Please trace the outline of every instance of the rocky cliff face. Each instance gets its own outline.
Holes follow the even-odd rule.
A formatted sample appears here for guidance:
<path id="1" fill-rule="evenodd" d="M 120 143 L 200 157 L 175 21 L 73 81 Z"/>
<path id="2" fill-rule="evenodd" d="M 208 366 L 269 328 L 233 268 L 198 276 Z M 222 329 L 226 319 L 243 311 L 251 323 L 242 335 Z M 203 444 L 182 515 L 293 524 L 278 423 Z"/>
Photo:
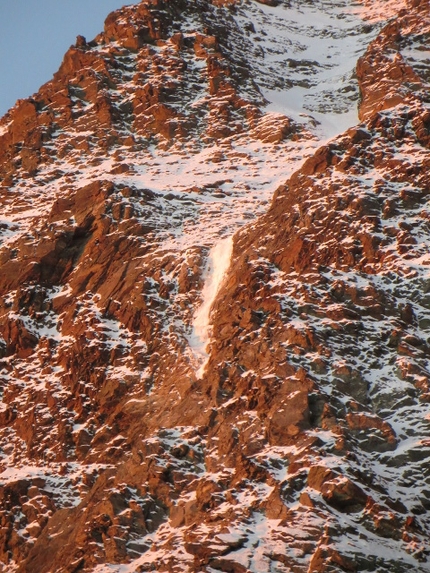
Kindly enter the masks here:
<path id="1" fill-rule="evenodd" d="M 26 101 L 20 101 L 0 122 L 1 235 L 0 302 L 0 453 L 0 571 L 24 573 L 131 573 L 147 571 L 252 573 L 429 570 L 429 425 L 430 233 L 428 204 L 430 123 L 428 47 L 430 20 L 428 1 L 352 3 L 347 0 L 267 3 L 145 0 L 109 15 L 103 33 L 90 42 L 79 36 L 52 80 Z"/>

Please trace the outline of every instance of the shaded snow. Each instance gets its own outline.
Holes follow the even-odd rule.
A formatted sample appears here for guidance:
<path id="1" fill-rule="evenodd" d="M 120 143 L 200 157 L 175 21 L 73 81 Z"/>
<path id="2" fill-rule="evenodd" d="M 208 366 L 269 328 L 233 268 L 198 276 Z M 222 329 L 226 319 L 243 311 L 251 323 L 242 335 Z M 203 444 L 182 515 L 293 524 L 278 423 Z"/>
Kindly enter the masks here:
<path id="1" fill-rule="evenodd" d="M 377 32 L 377 26 L 363 25 L 366 13 L 362 9 L 351 10 L 349 1 L 339 0 L 335 2 L 298 3 L 294 2 L 272 6 L 256 3 L 249 5 L 237 19 L 244 24 L 251 14 L 255 30 L 250 39 L 254 41 L 253 65 L 258 83 L 264 96 L 268 102 L 267 110 L 281 112 L 316 132 L 321 139 L 332 138 L 358 123 L 358 88 L 354 73 L 357 60 Z"/>

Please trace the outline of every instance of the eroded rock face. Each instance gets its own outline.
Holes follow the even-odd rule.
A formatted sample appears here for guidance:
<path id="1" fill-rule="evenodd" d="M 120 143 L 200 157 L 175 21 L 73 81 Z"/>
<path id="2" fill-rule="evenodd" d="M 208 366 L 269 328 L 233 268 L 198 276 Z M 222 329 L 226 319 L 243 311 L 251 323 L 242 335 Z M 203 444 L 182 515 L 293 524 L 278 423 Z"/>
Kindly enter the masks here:
<path id="1" fill-rule="evenodd" d="M 364 56 L 359 59 L 357 66 L 357 73 L 360 84 L 362 100 L 360 108 L 360 119 L 368 119 L 377 111 L 391 108 L 399 104 L 418 105 L 423 102 L 428 102 L 428 66 L 421 56 L 425 51 L 430 31 L 428 23 L 428 5 L 423 1 L 416 1 L 413 6 L 409 5 L 399 13 L 398 17 L 385 27 L 376 40 L 372 42 Z"/>
<path id="2" fill-rule="evenodd" d="M 363 122 L 321 146 L 307 126 L 278 112 L 265 112 L 263 92 L 277 74 L 270 68 L 262 79 L 262 56 L 256 48 L 254 63 L 247 48 L 258 39 L 254 17 L 281 21 L 292 7 L 283 3 L 165 2 L 157 0 L 123 8 L 107 17 L 104 32 L 91 42 L 79 36 L 54 78 L 29 100 L 19 102 L 2 120 L 0 164 L 4 218 L 1 222 L 0 322 L 1 571 L 27 573 L 124 571 L 229 572 L 428 571 L 429 491 L 427 474 L 429 405 L 428 332 L 430 325 L 428 266 L 429 113 L 426 98 L 428 66 L 422 55 L 428 24 L 428 4 L 415 1 L 389 8 L 398 15 L 375 35 L 357 66 Z M 211 275 L 207 261 L 218 269 L 226 250 L 213 257 L 212 244 L 235 228 L 230 266 L 212 305 L 209 346 L 195 342 L 195 317 Z M 284 177 L 269 205 L 260 196 L 274 170 Z M 287 60 L 280 67 L 316 73 L 319 63 Z M 287 179 L 282 163 L 301 166 Z M 334 13 L 350 6 L 340 1 Z"/>

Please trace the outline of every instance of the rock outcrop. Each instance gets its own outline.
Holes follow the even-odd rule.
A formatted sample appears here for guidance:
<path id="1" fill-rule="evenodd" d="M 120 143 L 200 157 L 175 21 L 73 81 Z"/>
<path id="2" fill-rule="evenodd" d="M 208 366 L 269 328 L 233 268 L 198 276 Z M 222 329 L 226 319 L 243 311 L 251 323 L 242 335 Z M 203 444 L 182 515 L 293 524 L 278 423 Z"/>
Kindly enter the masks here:
<path id="1" fill-rule="evenodd" d="M 368 46 L 357 63 L 356 80 L 343 70 L 342 86 L 323 91 L 315 78 L 332 65 L 297 56 L 311 35 L 299 11 L 322 17 L 318 3 L 230 2 L 145 0 L 109 15 L 103 33 L 90 42 L 79 36 L 52 81 L 8 112 L 0 124 L 0 239 L 0 500 L 0 571 L 21 573 L 130 572 L 156 571 L 208 573 L 387 571 L 425 573 L 429 568 L 429 389 L 430 262 L 428 62 L 424 56 L 430 27 L 428 1 L 390 2 L 390 21 L 370 24 L 352 15 L 347 0 L 325 4 L 323 39 L 334 42 L 355 36 Z M 306 116 L 267 108 L 269 96 L 308 89 Z M 358 103 L 360 121 L 329 141 L 321 132 L 326 117 L 344 118 L 345 109 Z M 212 308 L 201 334 L 197 333 L 195 316 L 202 302 Z M 212 248 L 232 234 L 233 250 Z M 281 56 L 280 37 L 290 51 Z M 296 36 L 303 25 L 303 44 Z"/>

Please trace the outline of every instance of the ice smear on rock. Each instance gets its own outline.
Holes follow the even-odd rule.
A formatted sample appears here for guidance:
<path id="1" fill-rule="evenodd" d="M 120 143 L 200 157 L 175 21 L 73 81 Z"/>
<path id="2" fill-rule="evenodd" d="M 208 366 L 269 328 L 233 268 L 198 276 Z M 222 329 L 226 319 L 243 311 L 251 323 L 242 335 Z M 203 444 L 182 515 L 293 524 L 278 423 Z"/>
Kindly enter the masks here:
<path id="1" fill-rule="evenodd" d="M 206 268 L 204 274 L 204 286 L 202 292 L 202 303 L 195 313 L 194 317 L 192 334 L 190 338 L 190 345 L 195 355 L 202 364 L 197 374 L 202 375 L 206 364 L 208 356 L 206 349 L 210 339 L 210 314 L 213 303 L 221 286 L 226 273 L 230 265 L 233 243 L 233 236 L 229 236 L 219 241 L 209 252 Z"/>

